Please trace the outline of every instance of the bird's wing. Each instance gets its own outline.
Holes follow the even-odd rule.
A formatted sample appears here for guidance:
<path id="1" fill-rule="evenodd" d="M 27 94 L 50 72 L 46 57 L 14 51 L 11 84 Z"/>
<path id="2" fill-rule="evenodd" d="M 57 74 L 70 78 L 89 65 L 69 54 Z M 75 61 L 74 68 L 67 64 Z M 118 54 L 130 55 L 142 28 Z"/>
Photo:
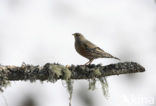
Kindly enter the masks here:
<path id="1" fill-rule="evenodd" d="M 104 50 L 99 47 L 94 48 L 98 51 L 105 52 Z"/>
<path id="2" fill-rule="evenodd" d="M 98 47 L 96 45 L 91 42 L 87 40 L 84 42 L 84 46 L 87 48 L 91 48 L 92 49 Z"/>
<path id="3" fill-rule="evenodd" d="M 85 49 L 92 51 L 103 52 L 105 51 L 103 50 L 102 49 L 91 42 L 87 40 L 88 41 L 85 41 L 84 45 Z"/>
<path id="4" fill-rule="evenodd" d="M 112 58 L 114 58 L 120 60 L 119 58 L 115 57 L 110 54 L 106 52 L 102 49 L 91 42 L 87 40 L 87 42 L 86 40 L 83 44 L 84 49 L 90 52 L 91 52 L 98 57 Z"/>
<path id="5" fill-rule="evenodd" d="M 109 57 L 107 58 L 114 57 L 112 55 L 106 52 L 102 49 L 91 42 L 90 41 L 86 41 L 84 45 L 85 49 L 96 54 L 97 55 L 104 57 Z"/>

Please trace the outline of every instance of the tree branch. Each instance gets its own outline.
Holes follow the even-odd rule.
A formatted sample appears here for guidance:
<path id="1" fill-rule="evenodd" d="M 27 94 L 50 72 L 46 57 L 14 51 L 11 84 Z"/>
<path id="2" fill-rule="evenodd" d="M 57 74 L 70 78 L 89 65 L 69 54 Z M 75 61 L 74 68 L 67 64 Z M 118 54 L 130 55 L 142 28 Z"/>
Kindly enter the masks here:
<path id="1" fill-rule="evenodd" d="M 87 79 L 98 78 L 107 76 L 124 74 L 140 72 L 144 72 L 145 70 L 145 68 L 137 63 L 133 62 L 122 62 L 124 63 L 119 63 L 107 65 L 108 66 L 103 66 L 99 64 L 97 65 L 93 65 L 95 64 L 85 66 L 81 65 L 76 66 L 74 65 L 68 66 L 64 66 L 60 64 L 55 64 L 57 63 L 52 64 L 48 63 L 43 66 L 36 66 L 23 63 L 20 67 L 16 66 L 6 66 L 0 65 L 0 89 L 1 91 L 1 87 L 5 87 L 10 82 L 8 81 L 25 80 L 29 80 L 32 82 L 38 80 L 43 81 L 45 80 L 53 82 L 58 80 L 59 79 L 65 80 L 72 79 Z"/>
<path id="2" fill-rule="evenodd" d="M 21 67 L 13 66 L 0 66 L 0 81 L 2 81 L 4 79 L 12 81 L 19 80 L 41 80 L 41 81 L 53 79 L 53 80 L 64 79 L 84 79 L 88 79 L 98 77 L 96 78 L 101 77 L 113 75 L 125 74 L 130 73 L 143 72 L 145 71 L 144 67 L 143 67 L 137 63 L 133 62 L 126 62 L 122 63 L 112 64 L 105 66 L 97 65 L 91 64 L 93 65 L 84 66 L 80 65 L 76 66 L 75 65 L 69 66 L 65 66 L 58 64 L 52 64 L 48 63 L 43 66 L 44 67 L 24 64 L 23 63 Z"/>
<path id="3" fill-rule="evenodd" d="M 94 65 L 94 64 L 86 66 L 80 65 L 77 66 L 73 65 L 69 66 L 65 66 L 58 64 L 52 64 L 48 63 L 43 66 L 38 66 L 30 65 L 23 63 L 20 67 L 16 66 L 6 66 L 0 65 L 0 90 L 3 91 L 2 88 L 2 87 L 6 87 L 9 83 L 9 81 L 24 80 L 29 80 L 32 82 L 38 80 L 43 81 L 45 80 L 53 82 L 58 80 L 59 79 L 66 80 L 68 87 L 67 86 L 70 95 L 69 99 L 71 105 L 71 100 L 73 88 L 72 84 L 70 79 L 90 79 L 99 78 L 101 83 L 102 83 L 104 94 L 105 92 L 105 88 L 104 84 L 106 83 L 101 77 L 109 76 L 113 75 L 117 75 L 130 73 L 143 72 L 145 71 L 145 68 L 137 63 L 133 62 L 122 62 L 124 63 L 119 63 L 107 65 L 108 66 L 103 66 L 99 64 L 98 65 Z M 95 86 L 95 81 L 94 84 L 90 86 Z"/>

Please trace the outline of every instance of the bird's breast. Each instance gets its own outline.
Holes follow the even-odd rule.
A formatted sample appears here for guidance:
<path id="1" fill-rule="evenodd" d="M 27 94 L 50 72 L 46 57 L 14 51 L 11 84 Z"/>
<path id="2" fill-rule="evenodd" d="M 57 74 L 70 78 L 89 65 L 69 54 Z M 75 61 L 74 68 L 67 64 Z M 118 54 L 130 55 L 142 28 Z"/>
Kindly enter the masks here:
<path id="1" fill-rule="evenodd" d="M 75 42 L 75 48 L 78 53 L 84 57 L 90 59 L 94 58 L 93 57 L 89 50 L 87 50 L 83 44 L 84 43 L 79 42 Z"/>

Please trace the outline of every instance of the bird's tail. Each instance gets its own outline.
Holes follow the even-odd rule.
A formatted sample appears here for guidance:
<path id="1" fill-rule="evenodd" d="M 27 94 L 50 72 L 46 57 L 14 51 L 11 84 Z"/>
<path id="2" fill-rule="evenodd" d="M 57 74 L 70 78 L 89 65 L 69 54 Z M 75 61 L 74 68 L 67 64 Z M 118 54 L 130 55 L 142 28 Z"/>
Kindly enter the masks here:
<path id="1" fill-rule="evenodd" d="M 103 57 L 106 58 L 113 58 L 119 60 L 121 60 L 119 58 L 115 57 L 108 53 L 103 53 Z"/>
<path id="2" fill-rule="evenodd" d="M 112 58 L 119 60 L 121 59 L 118 58 L 113 56 Z"/>

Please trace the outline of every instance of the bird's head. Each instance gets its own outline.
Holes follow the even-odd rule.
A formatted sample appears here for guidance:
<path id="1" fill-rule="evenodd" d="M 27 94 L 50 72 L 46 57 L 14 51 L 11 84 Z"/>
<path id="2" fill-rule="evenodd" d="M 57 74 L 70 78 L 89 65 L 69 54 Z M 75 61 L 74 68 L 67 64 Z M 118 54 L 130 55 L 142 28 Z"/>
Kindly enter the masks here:
<path id="1" fill-rule="evenodd" d="M 81 39 L 85 39 L 83 35 L 80 33 L 73 33 L 75 34 L 71 34 L 74 36 L 75 40 Z"/>

